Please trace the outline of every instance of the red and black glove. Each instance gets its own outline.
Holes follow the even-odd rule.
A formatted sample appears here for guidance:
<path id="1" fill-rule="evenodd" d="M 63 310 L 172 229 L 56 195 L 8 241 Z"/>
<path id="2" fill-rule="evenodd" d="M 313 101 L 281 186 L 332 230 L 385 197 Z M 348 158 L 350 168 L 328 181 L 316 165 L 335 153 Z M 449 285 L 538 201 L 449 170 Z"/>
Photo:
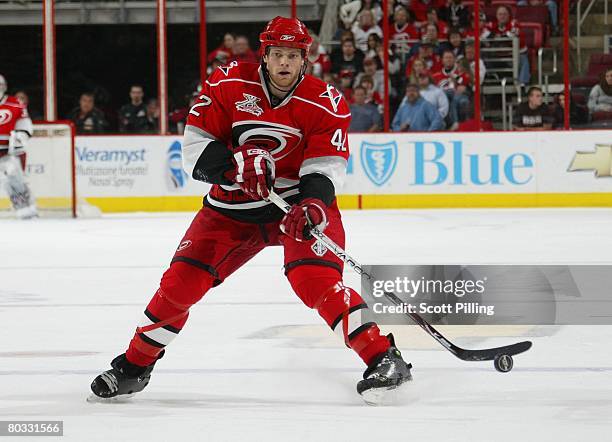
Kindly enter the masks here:
<path id="1" fill-rule="evenodd" d="M 275 176 L 275 164 L 272 155 L 266 150 L 250 144 L 246 144 L 237 148 L 234 152 L 233 161 L 235 168 L 225 173 L 226 177 L 240 186 L 241 190 L 251 198 L 255 200 L 267 199 L 269 195 L 269 189 L 272 188 Z"/>
<path id="2" fill-rule="evenodd" d="M 310 232 L 311 227 L 317 227 L 322 232 L 328 224 L 327 217 L 327 207 L 321 200 L 314 198 L 306 198 L 301 202 L 292 206 L 288 212 L 281 221 L 280 228 L 282 232 L 298 241 L 302 241 L 312 239 Z"/>

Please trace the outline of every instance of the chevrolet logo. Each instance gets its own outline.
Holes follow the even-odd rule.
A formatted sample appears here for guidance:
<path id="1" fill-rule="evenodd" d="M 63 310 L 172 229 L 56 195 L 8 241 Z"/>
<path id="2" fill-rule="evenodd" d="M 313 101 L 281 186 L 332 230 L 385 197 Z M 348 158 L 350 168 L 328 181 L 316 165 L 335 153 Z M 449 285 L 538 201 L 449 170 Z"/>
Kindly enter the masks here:
<path id="1" fill-rule="evenodd" d="M 594 152 L 584 152 L 580 151 L 576 153 L 568 169 L 569 172 L 578 171 L 585 171 L 594 170 L 596 177 L 612 177 L 612 144 L 596 144 Z"/>

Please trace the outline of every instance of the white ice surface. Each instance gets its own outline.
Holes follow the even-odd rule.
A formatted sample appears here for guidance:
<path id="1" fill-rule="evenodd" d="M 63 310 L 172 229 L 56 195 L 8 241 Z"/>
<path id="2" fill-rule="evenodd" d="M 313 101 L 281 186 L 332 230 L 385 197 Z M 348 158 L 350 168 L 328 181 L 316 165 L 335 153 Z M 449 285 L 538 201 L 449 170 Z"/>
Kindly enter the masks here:
<path id="1" fill-rule="evenodd" d="M 317 316 L 295 297 L 281 272 L 281 250 L 274 247 L 263 252 L 194 307 L 186 327 L 157 366 L 149 388 L 126 404 L 86 404 L 90 381 L 125 349 L 139 318 L 192 215 L 187 214 L 112 216 L 86 220 L 0 221 L 0 420 L 64 420 L 65 441 L 181 441 L 185 440 L 272 441 L 310 440 L 315 441 L 577 441 L 610 440 L 612 427 L 612 326 L 589 326 L 445 329 L 460 345 L 484 347 L 532 338 L 535 348 L 515 358 L 515 369 L 506 375 L 495 372 L 490 362 L 474 363 L 460 362 L 415 327 L 384 327 L 385 332 L 393 330 L 406 358 L 414 364 L 414 382 L 406 388 L 396 407 L 367 407 L 354 390 L 364 368 L 356 356 L 342 345 Z M 364 263 L 612 263 L 612 210 L 422 210 L 344 212 L 349 251 Z M 346 281 L 358 287 L 358 278 L 346 272 Z"/>

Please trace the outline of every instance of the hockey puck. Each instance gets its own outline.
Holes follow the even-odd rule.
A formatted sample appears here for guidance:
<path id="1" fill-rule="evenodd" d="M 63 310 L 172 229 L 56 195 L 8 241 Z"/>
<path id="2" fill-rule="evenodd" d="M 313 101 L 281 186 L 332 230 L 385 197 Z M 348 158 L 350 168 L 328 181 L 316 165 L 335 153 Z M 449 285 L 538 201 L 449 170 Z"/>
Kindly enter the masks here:
<path id="1" fill-rule="evenodd" d="M 494 362 L 495 369 L 500 372 L 506 373 L 512 370 L 513 366 L 513 360 L 512 356 L 505 354 L 500 354 L 495 357 Z"/>

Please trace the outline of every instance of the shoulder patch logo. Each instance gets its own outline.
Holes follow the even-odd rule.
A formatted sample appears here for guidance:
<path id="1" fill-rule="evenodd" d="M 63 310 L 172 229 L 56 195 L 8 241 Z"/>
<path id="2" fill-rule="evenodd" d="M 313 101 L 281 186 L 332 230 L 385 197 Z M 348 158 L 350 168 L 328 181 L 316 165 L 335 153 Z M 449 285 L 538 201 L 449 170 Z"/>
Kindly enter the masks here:
<path id="1" fill-rule="evenodd" d="M 225 66 L 219 66 L 219 68 L 224 74 L 226 77 L 229 73 L 230 69 L 238 65 L 238 62 L 236 61 L 232 61 L 229 65 Z"/>
<path id="2" fill-rule="evenodd" d="M 262 108 L 257 104 L 261 99 L 258 97 L 249 94 L 243 93 L 245 100 L 236 102 L 235 105 L 237 110 L 250 113 L 256 116 L 260 116 L 264 112 Z"/>
<path id="3" fill-rule="evenodd" d="M 327 83 L 327 88 L 325 92 L 322 93 L 319 97 L 323 98 L 327 98 L 329 99 L 331 104 L 334 111 L 335 112 L 337 112 L 338 108 L 338 106 L 342 98 L 342 96 L 339 91 L 332 86 L 328 84 Z"/>

